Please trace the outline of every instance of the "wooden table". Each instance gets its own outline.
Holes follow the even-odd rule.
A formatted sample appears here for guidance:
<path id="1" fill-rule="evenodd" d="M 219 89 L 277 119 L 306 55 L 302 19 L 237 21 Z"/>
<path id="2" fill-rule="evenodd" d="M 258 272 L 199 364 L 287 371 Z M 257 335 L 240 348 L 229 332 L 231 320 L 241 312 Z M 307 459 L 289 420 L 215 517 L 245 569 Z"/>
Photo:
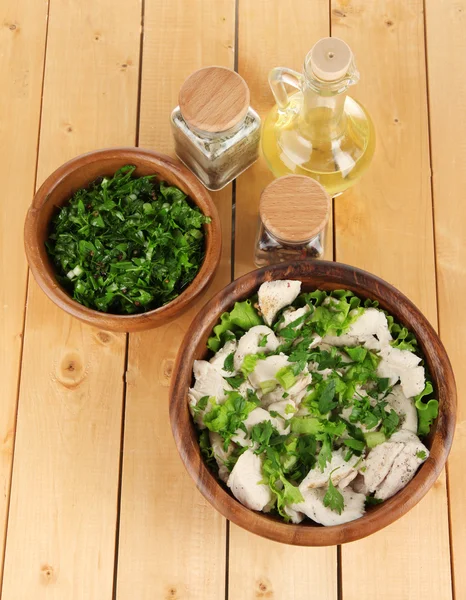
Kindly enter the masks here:
<path id="1" fill-rule="evenodd" d="M 3 572 L 2 600 L 173 600 L 177 599 L 374 600 L 466 599 L 466 487 L 465 483 L 466 413 L 462 396 L 466 390 L 463 344 L 465 333 L 466 262 L 464 190 L 466 186 L 466 71 L 466 0 L 330 0 L 283 0 L 186 0 L 1 0 L 0 61 L 1 282 L 0 371 L 2 378 L 0 424 L 0 523 Z M 183 468 L 172 439 L 168 418 L 168 387 L 177 349 L 195 311 L 207 298 L 233 278 L 252 269 L 252 252 L 259 193 L 272 178 L 262 160 L 214 198 L 221 214 L 225 242 L 221 266 L 213 286 L 190 313 L 160 329 L 128 336 L 93 330 L 62 313 L 41 292 L 28 272 L 22 246 L 22 223 L 35 188 L 63 161 L 91 149 L 120 145 L 136 145 L 172 153 L 169 116 L 184 77 L 199 67 L 214 64 L 236 67 L 250 85 L 252 105 L 264 116 L 273 103 L 266 76 L 272 66 L 283 65 L 298 69 L 314 41 L 330 34 L 344 38 L 354 50 L 362 77 L 353 94 L 369 108 L 377 127 L 377 151 L 372 167 L 355 190 L 335 201 L 328 257 L 367 269 L 394 284 L 412 299 L 440 331 L 455 368 L 459 391 L 459 424 L 447 472 L 415 509 L 395 524 L 365 540 L 339 548 L 292 548 L 260 539 L 228 523 L 205 502 Z"/>

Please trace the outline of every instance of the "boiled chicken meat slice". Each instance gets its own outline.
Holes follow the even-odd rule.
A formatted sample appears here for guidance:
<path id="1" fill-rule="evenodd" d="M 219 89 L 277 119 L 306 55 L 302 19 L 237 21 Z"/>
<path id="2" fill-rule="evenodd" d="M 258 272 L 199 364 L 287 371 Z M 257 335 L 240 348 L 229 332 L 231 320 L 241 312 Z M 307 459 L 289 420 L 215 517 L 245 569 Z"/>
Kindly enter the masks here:
<path id="1" fill-rule="evenodd" d="M 400 385 L 395 385 L 388 396 L 386 396 L 385 401 L 389 404 L 384 408 L 388 412 L 392 409 L 399 415 L 401 424 L 401 429 L 405 429 L 414 433 L 417 433 L 418 423 L 418 417 L 416 408 L 413 401 L 405 396 Z"/>
<path id="2" fill-rule="evenodd" d="M 232 391 L 231 387 L 212 365 L 208 361 L 202 360 L 195 360 L 193 367 L 195 382 L 194 387 L 189 389 L 188 396 L 191 412 L 195 421 L 201 429 L 205 427 L 202 422 L 203 416 L 212 409 L 212 405 L 209 401 L 205 409 L 195 414 L 193 408 L 203 396 L 207 396 L 215 398 L 216 402 L 220 404 L 224 402 L 226 398 L 226 391 Z"/>
<path id="3" fill-rule="evenodd" d="M 386 442 L 380 444 L 371 450 L 368 454 L 365 461 L 364 482 L 370 492 L 373 492 L 378 488 L 389 472 L 395 459 L 403 448 L 403 444 L 398 443 L 391 439 Z"/>
<path id="4" fill-rule="evenodd" d="M 278 312 L 282 309 L 292 304 L 301 291 L 301 282 L 293 280 L 280 280 L 278 281 L 272 281 L 263 283 L 258 290 L 258 302 L 260 310 L 266 323 L 271 326 Z"/>
<path id="5" fill-rule="evenodd" d="M 284 354 L 267 356 L 265 359 L 258 360 L 253 372 L 249 374 L 249 381 L 256 389 L 260 389 L 260 384 L 269 381 L 274 380 L 278 371 L 283 368 L 291 365 L 288 360 L 288 357 Z"/>
<path id="6" fill-rule="evenodd" d="M 303 502 L 291 505 L 291 508 L 298 512 L 303 513 L 315 522 L 327 526 L 337 525 L 349 522 L 359 518 L 363 516 L 365 511 L 365 502 L 366 498 L 364 494 L 359 494 L 348 487 L 344 489 L 340 490 L 344 500 L 344 508 L 341 514 L 329 508 L 324 506 L 323 500 L 327 490 L 326 486 L 321 488 L 308 488 L 301 490 L 304 500 Z"/>
<path id="7" fill-rule="evenodd" d="M 277 402 L 271 403 L 266 409 L 270 412 L 274 411 L 279 414 L 283 419 L 287 420 L 294 416 L 297 411 L 296 403 L 291 399 L 287 398 Z"/>
<path id="8" fill-rule="evenodd" d="M 230 354 L 236 352 L 237 344 L 236 340 L 228 340 L 225 344 L 209 361 L 211 365 L 215 368 L 222 377 L 232 377 L 235 371 L 228 371 L 224 369 L 224 364 L 225 360 Z"/>
<path id="9" fill-rule="evenodd" d="M 384 500 L 392 496 L 405 486 L 414 476 L 418 468 L 429 456 L 429 451 L 414 433 L 405 428 L 393 434 L 389 440 L 377 446 L 370 451 L 366 459 L 365 465 L 364 480 L 369 492 L 375 492 L 375 497 Z"/>
<path id="10" fill-rule="evenodd" d="M 260 511 L 271 501 L 272 497 L 271 491 L 269 487 L 261 482 L 263 478 L 261 467 L 261 458 L 248 449 L 241 455 L 233 468 L 226 484 L 231 490 L 233 494 L 243 505 L 252 510 Z"/>
<path id="11" fill-rule="evenodd" d="M 234 358 L 234 364 L 235 370 L 239 370 L 243 362 L 246 355 L 251 354 L 263 353 L 266 354 L 273 352 L 278 348 L 279 342 L 274 332 L 270 328 L 263 325 L 259 325 L 253 327 L 241 337 L 238 343 Z M 266 342 L 264 346 L 259 346 L 265 336 L 266 336 Z"/>
<path id="12" fill-rule="evenodd" d="M 416 435 L 409 431 L 405 430 L 401 430 L 393 435 L 391 439 L 395 438 L 404 445 L 401 451 L 396 457 L 387 476 L 382 482 L 374 494 L 376 498 L 382 500 L 386 500 L 394 495 L 408 484 L 412 480 L 421 464 L 427 459 L 429 452 Z"/>
<path id="13" fill-rule="evenodd" d="M 285 392 L 288 394 L 287 398 L 293 400 L 296 405 L 299 405 L 307 393 L 307 387 L 312 381 L 312 375 L 304 371 L 297 377 L 297 382 L 286 391 L 282 386 L 278 385 L 275 389 L 262 397 L 261 402 L 263 406 L 268 407 L 272 404 L 281 401 Z"/>
<path id="14" fill-rule="evenodd" d="M 218 466 L 218 470 L 219 478 L 226 483 L 229 477 L 230 473 L 228 469 L 225 465 L 225 463 L 229 458 L 234 448 L 234 445 L 230 443 L 226 452 L 224 449 L 224 440 L 218 433 L 214 432 L 209 432 L 209 437 L 210 441 L 213 451 L 214 456 Z"/>
<path id="15" fill-rule="evenodd" d="M 311 311 L 308 305 L 306 305 L 298 309 L 295 309 L 291 307 L 283 312 L 283 321 L 278 328 L 279 330 L 283 329 L 298 319 L 304 316 Z M 296 331 L 301 330 L 305 322 L 300 322 L 295 328 Z"/>
<path id="16" fill-rule="evenodd" d="M 250 445 L 249 434 L 253 426 L 266 421 L 270 421 L 273 426 L 277 430 L 279 434 L 283 435 L 288 434 L 290 430 L 290 425 L 285 428 L 283 419 L 274 417 L 272 417 L 268 411 L 259 407 L 252 410 L 244 421 L 243 423 L 248 432 L 248 436 L 243 429 L 238 429 L 232 437 L 232 441 L 242 446 Z"/>
<path id="17" fill-rule="evenodd" d="M 354 455 L 346 462 L 344 458 L 346 452 L 340 448 L 332 453 L 331 461 L 328 463 L 322 472 L 317 465 L 312 469 L 308 473 L 299 486 L 300 492 L 310 488 L 318 488 L 327 486 L 330 477 L 334 485 L 354 474 L 356 478 L 357 472 L 356 465 L 362 461 L 360 457 Z"/>
<path id="18" fill-rule="evenodd" d="M 391 386 L 395 384 L 399 381 L 404 395 L 408 398 L 414 397 L 422 392 L 425 386 L 425 374 L 423 366 L 418 366 L 422 359 L 410 351 L 387 346 L 380 351 L 381 360 L 378 366 L 377 371 L 378 376 L 382 378 L 389 378 Z"/>
<path id="19" fill-rule="evenodd" d="M 302 513 L 295 510 L 289 506 L 285 506 L 284 508 L 284 512 L 290 517 L 290 521 L 295 524 L 298 524 L 302 522 L 305 517 L 306 516 Z"/>
<path id="20" fill-rule="evenodd" d="M 342 336 L 325 336 L 323 341 L 333 346 L 352 346 L 361 344 L 369 349 L 378 350 L 387 345 L 392 339 L 388 326 L 387 318 L 383 312 L 374 308 L 367 308 L 355 322 L 351 324 L 347 331 Z"/>

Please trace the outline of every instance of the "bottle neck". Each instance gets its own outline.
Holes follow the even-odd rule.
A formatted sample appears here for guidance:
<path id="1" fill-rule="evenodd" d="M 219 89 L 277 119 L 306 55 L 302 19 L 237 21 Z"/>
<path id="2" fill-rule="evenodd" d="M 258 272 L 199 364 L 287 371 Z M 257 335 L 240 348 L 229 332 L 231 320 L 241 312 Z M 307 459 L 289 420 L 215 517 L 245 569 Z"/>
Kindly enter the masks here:
<path id="1" fill-rule="evenodd" d="M 306 131 L 306 137 L 314 141 L 327 141 L 335 139 L 341 136 L 346 126 L 346 117 L 344 109 L 348 88 L 359 81 L 359 74 L 353 59 L 345 76 L 335 81 L 323 81 L 315 75 L 312 68 L 311 51 L 305 59 L 303 83 L 302 88 L 303 93 L 302 126 Z"/>
<path id="2" fill-rule="evenodd" d="M 307 137 L 312 140 L 319 141 L 328 141 L 340 137 L 345 129 L 346 121 L 344 109 L 347 92 L 347 88 L 342 91 L 336 92 L 329 92 L 325 89 L 317 90 L 313 87 L 309 86 L 305 86 L 303 93 L 303 109 L 301 114 L 302 126 L 306 131 Z"/>

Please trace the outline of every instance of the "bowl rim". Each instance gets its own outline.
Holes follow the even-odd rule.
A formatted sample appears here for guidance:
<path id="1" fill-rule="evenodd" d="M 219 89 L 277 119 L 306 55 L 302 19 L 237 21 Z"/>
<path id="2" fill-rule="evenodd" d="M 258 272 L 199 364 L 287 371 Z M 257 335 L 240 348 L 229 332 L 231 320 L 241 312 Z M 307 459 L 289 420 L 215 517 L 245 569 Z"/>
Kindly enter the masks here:
<path id="1" fill-rule="evenodd" d="M 452 444 L 456 419 L 456 387 L 452 368 L 445 349 L 437 334 L 427 319 L 407 297 L 390 284 L 366 271 L 342 263 L 318 260 L 277 264 L 252 271 L 238 278 L 216 294 L 197 314 L 185 336 L 177 356 L 171 384 L 169 414 L 174 439 L 184 465 L 199 490 L 215 509 L 235 524 L 251 532 L 275 541 L 301 546 L 327 546 L 351 542 L 372 534 L 397 520 L 417 504 L 437 480 L 445 464 Z M 341 289 L 359 288 L 353 292 L 362 297 L 378 297 L 381 307 L 386 309 L 405 325 L 408 315 L 413 319 L 409 324 L 410 330 L 414 332 L 425 357 L 439 400 L 439 415 L 429 436 L 431 454 L 406 487 L 382 504 L 372 507 L 362 518 L 340 525 L 325 527 L 319 525 L 287 523 L 247 508 L 237 501 L 208 468 L 201 456 L 195 433 L 195 428 L 188 409 L 187 392 L 191 380 L 195 348 L 210 334 L 212 327 L 224 311 L 230 310 L 234 303 L 250 297 L 264 281 L 283 279 L 303 280 L 312 277 L 322 282 L 314 288 Z M 388 296 L 397 301 L 397 310 L 388 307 Z M 186 412 L 190 421 L 191 435 L 185 434 Z M 426 350 L 426 345 L 433 346 L 438 350 L 431 355 Z"/>
<path id="2" fill-rule="evenodd" d="M 208 191 L 189 170 L 173 158 L 152 150 L 135 147 L 113 147 L 95 150 L 76 156 L 60 166 L 47 177 L 35 194 L 26 216 L 24 227 L 24 243 L 27 260 L 35 279 L 42 290 L 55 304 L 73 316 L 92 325 L 103 325 L 107 330 L 122 331 L 140 330 L 157 326 L 166 313 L 178 314 L 188 306 L 210 283 L 213 278 L 221 257 L 222 239 L 221 226 L 218 211 Z M 108 161 L 123 158 L 130 164 L 134 163 L 138 168 L 138 159 L 153 164 L 154 168 L 162 167 L 183 181 L 194 192 L 189 195 L 192 201 L 206 214 L 211 217 L 211 222 L 205 225 L 207 235 L 205 237 L 206 248 L 203 262 L 193 281 L 172 301 L 162 306 L 143 313 L 124 315 L 102 312 L 85 306 L 74 300 L 50 273 L 50 260 L 41 244 L 38 234 L 38 227 L 41 210 L 49 200 L 54 190 L 76 171 L 90 162 Z M 207 209 L 199 205 L 199 200 Z"/>

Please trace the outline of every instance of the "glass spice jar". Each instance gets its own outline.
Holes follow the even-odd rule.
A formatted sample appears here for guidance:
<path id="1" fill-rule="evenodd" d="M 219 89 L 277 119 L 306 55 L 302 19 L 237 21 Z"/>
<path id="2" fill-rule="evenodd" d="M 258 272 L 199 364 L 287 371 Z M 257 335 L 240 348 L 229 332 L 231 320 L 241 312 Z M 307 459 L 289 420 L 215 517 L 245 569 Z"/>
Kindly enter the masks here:
<path id="1" fill-rule="evenodd" d="M 249 106 L 250 96 L 247 84 L 239 74 L 224 67 L 213 66 L 200 69 L 189 76 L 180 89 L 178 106 L 172 111 L 171 122 L 177 156 L 199 179 L 207 189 L 214 191 L 222 189 L 257 160 L 259 152 L 261 121 L 259 115 Z"/>
<path id="2" fill-rule="evenodd" d="M 256 240 L 254 261 L 257 267 L 288 261 L 321 258 L 324 252 L 325 235 L 330 213 L 331 199 L 323 187 L 316 181 L 306 176 L 298 175 L 288 175 L 275 180 L 264 189 L 261 195 L 259 214 L 259 226 Z"/>

